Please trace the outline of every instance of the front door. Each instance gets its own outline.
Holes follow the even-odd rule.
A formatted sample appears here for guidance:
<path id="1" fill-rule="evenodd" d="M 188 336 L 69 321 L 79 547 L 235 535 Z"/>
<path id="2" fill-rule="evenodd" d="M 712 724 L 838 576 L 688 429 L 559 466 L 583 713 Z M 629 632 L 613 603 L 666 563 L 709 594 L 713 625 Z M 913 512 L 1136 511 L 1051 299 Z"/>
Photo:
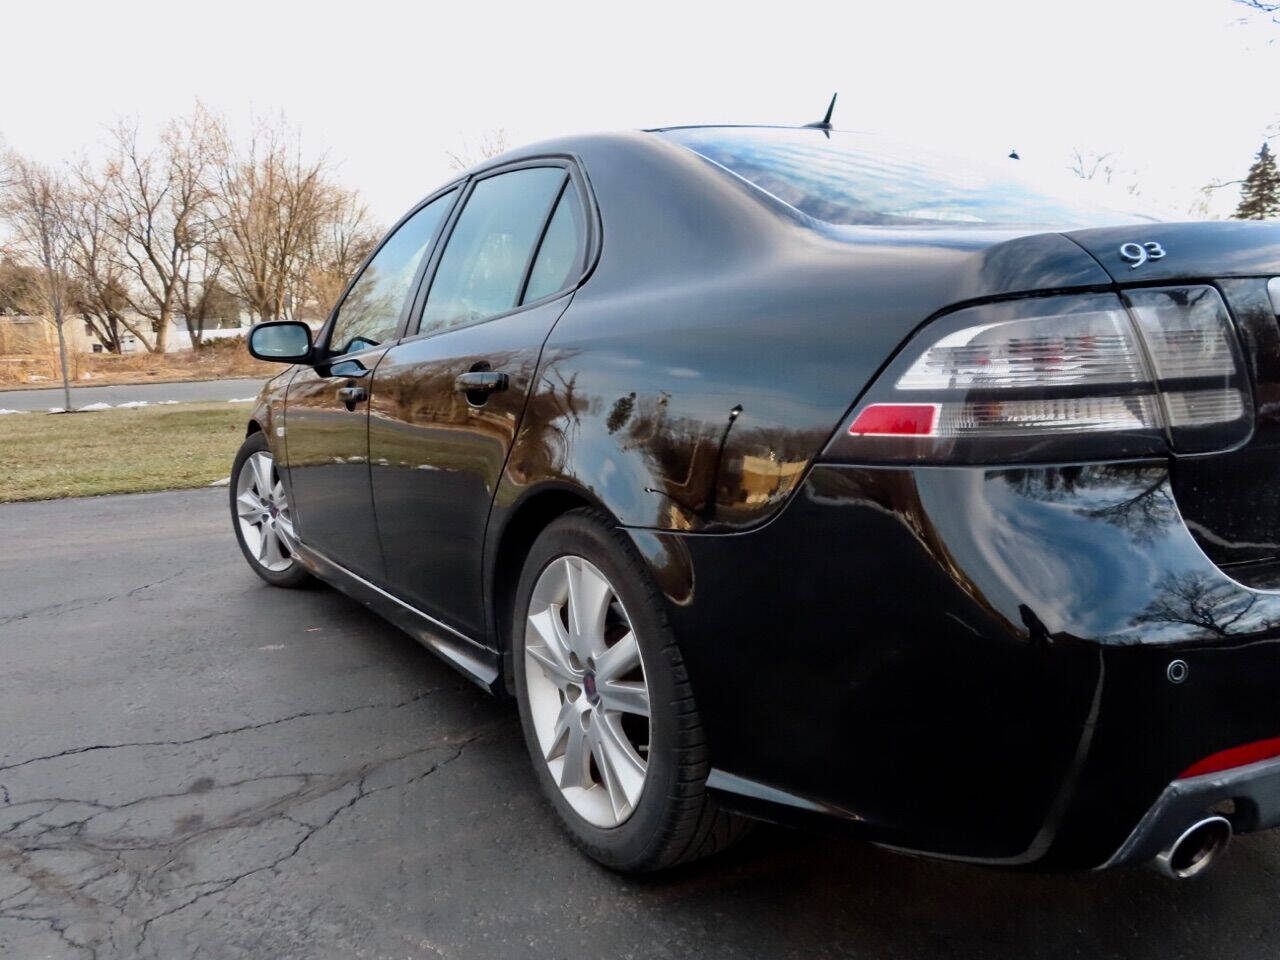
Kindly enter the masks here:
<path id="1" fill-rule="evenodd" d="M 381 583 L 385 572 L 374 519 L 368 465 L 368 397 L 375 368 L 399 332 L 431 246 L 457 191 L 452 191 L 416 209 L 383 242 L 348 289 L 322 338 L 321 362 L 297 374 L 287 390 L 284 419 L 286 464 L 289 472 L 295 528 L 302 543 L 364 578 Z"/>
<path id="2" fill-rule="evenodd" d="M 567 165 L 556 164 L 503 170 L 474 181 L 441 254 L 427 293 L 420 295 L 421 321 L 416 334 L 389 350 L 374 374 L 369 437 L 373 496 L 391 589 L 409 603 L 473 639 L 483 639 L 482 556 L 485 529 L 494 492 L 516 433 L 543 344 L 582 275 L 588 242 L 581 186 Z"/>

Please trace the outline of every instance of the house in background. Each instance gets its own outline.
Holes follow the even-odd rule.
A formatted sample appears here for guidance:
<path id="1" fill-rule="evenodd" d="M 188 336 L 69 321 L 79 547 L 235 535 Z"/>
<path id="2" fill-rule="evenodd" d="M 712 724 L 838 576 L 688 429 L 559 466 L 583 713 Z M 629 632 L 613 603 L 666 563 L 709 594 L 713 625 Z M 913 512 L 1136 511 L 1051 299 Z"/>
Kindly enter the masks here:
<path id="1" fill-rule="evenodd" d="M 46 354 L 57 346 L 58 340 L 57 330 L 53 323 L 43 317 L 26 315 L 0 315 L 0 355 L 21 356 Z M 68 319 L 63 327 L 69 350 L 76 352 L 93 352 L 93 346 L 102 346 L 87 325 L 77 319 Z"/>

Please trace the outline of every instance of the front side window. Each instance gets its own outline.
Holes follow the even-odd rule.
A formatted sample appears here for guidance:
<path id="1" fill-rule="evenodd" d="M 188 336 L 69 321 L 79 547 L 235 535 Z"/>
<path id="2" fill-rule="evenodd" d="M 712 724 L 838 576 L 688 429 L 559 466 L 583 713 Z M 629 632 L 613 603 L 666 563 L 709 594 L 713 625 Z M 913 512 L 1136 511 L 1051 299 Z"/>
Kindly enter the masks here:
<path id="1" fill-rule="evenodd" d="M 384 243 L 353 285 L 339 308 L 329 340 L 331 353 L 343 354 L 378 345 L 395 334 L 418 267 L 453 199 L 454 191 L 450 191 L 417 211 Z"/>
<path id="2" fill-rule="evenodd" d="M 435 332 L 472 323 L 517 307 L 526 270 L 552 206 L 568 174 L 560 167 L 535 167 L 494 175 L 478 181 L 453 229 L 439 263 L 423 312 L 420 332 Z"/>

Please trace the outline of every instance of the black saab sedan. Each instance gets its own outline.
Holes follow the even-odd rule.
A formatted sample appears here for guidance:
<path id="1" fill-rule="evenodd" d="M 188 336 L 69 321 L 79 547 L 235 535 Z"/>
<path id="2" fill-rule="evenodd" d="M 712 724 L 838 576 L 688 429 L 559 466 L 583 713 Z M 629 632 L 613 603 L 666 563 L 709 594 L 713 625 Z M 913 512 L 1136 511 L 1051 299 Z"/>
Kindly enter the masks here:
<path id="1" fill-rule="evenodd" d="M 1178 878 L 1203 871 L 1233 834 L 1280 825 L 1280 224 L 1170 223 L 1120 214 L 1039 185 L 1015 158 L 972 162 L 829 128 L 695 127 L 569 138 L 510 152 L 439 188 L 402 219 L 370 256 L 317 336 L 298 322 L 261 323 L 249 337 L 254 355 L 292 364 L 263 389 L 235 464 L 230 494 L 235 533 L 253 569 L 270 584 L 295 587 L 314 575 L 352 595 L 412 634 L 485 689 L 515 695 L 537 778 L 574 840 L 597 861 L 626 872 L 661 869 L 727 846 L 752 819 L 850 828 L 891 849 L 979 863 L 1071 870 L 1153 862 Z"/>

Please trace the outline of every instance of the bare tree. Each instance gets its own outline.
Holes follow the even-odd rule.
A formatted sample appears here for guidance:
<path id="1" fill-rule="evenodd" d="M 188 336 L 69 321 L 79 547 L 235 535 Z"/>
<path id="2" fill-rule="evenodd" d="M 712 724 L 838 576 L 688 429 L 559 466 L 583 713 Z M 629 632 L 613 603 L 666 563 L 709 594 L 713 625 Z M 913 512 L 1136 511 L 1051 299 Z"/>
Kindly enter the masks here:
<path id="1" fill-rule="evenodd" d="M 1218 637 L 1226 637 L 1249 630 L 1273 629 L 1277 625 L 1268 617 L 1254 623 L 1248 618 L 1261 595 L 1250 591 L 1243 591 L 1224 578 L 1213 578 L 1197 573 L 1173 573 L 1161 577 L 1155 584 L 1156 593 L 1143 612 L 1134 619 L 1138 623 L 1157 623 L 1184 624 L 1207 632 Z"/>
<path id="2" fill-rule="evenodd" d="M 1082 180 L 1095 181 L 1109 185 L 1122 186 L 1127 193 L 1134 196 L 1139 195 L 1138 170 L 1120 166 L 1120 154 L 1113 151 L 1104 152 L 1082 151 L 1078 148 L 1073 148 L 1071 160 L 1068 164 L 1068 169 Z"/>
<path id="3" fill-rule="evenodd" d="M 34 305 L 38 310 L 39 296 L 39 281 L 36 268 L 21 262 L 4 253 L 4 248 L 0 246 L 0 316 L 5 315 L 21 316 L 30 313 Z M 0 191 L 4 184 L 0 181 Z"/>
<path id="4" fill-rule="evenodd" d="M 154 333 L 153 350 L 163 353 L 167 348 L 170 327 L 177 310 L 185 275 L 189 287 L 200 249 L 208 240 L 212 177 L 215 171 L 216 149 L 223 139 L 220 121 L 198 105 L 190 116 L 166 125 L 156 149 L 144 149 L 136 123 L 121 121 L 113 132 L 115 154 L 106 171 L 106 210 L 117 245 L 115 252 L 128 281 L 125 288 L 130 307 L 152 323 Z"/>
<path id="5" fill-rule="evenodd" d="M 74 170 L 69 200 L 68 217 L 71 230 L 71 255 L 76 294 L 76 309 L 108 350 L 121 352 L 123 331 L 127 331 L 149 351 L 155 350 L 154 331 L 149 323 L 139 325 L 130 310 L 130 301 L 126 287 L 128 279 L 122 264 L 123 256 L 107 212 L 107 182 L 93 171 L 87 162 L 82 160 Z"/>
<path id="6" fill-rule="evenodd" d="M 14 257 L 36 267 L 36 291 L 47 318 L 57 330 L 60 364 L 64 390 L 64 410 L 72 410 L 64 323 L 67 317 L 71 291 L 71 239 L 67 216 L 68 187 L 63 175 L 58 171 L 9 152 L 0 161 L 0 217 L 9 229 L 9 248 Z"/>
<path id="7" fill-rule="evenodd" d="M 108 350 L 119 351 L 124 331 L 131 332 L 148 351 L 164 352 L 176 318 L 184 319 L 194 347 L 200 345 L 207 325 L 238 318 L 246 307 L 257 320 L 291 318 L 312 310 L 327 313 L 379 234 L 359 196 L 333 183 L 326 158 L 308 158 L 297 131 L 283 122 L 259 122 L 247 144 L 234 142 L 223 120 L 198 105 L 190 115 L 167 124 L 154 147 L 147 147 L 136 124 L 123 120 L 113 129 L 110 156 L 101 169 L 82 160 L 65 180 L 59 178 L 59 226 L 68 251 L 67 281 L 61 306 L 63 313 L 77 313 Z M 486 138 L 481 149 L 491 152 L 502 149 L 501 132 Z"/>
<path id="8" fill-rule="evenodd" d="M 304 297 L 321 318 L 327 317 L 352 276 L 376 243 L 381 232 L 373 223 L 366 207 L 356 193 L 332 186 L 328 214 L 316 231 L 308 254 Z"/>
<path id="9" fill-rule="evenodd" d="M 1280 24 L 1280 2 L 1269 2 L 1269 0 L 1232 0 L 1237 4 L 1247 9 L 1253 14 L 1261 14 L 1269 16 L 1273 23 Z"/>
<path id="10" fill-rule="evenodd" d="M 301 302 L 311 253 L 315 249 L 318 234 L 331 217 L 335 200 L 326 178 L 328 166 L 324 158 L 306 159 L 299 134 L 279 125 L 260 124 L 248 145 L 242 151 L 225 139 L 219 163 L 214 204 L 216 219 L 209 245 L 222 266 L 224 280 L 259 321 L 293 317 Z"/>
<path id="11" fill-rule="evenodd" d="M 1106 183 L 1110 184 L 1115 171 L 1113 159 L 1116 155 L 1112 152 L 1101 153 L 1093 152 L 1083 152 L 1077 148 L 1073 148 L 1073 153 L 1069 168 L 1073 174 L 1084 180 L 1102 179 Z"/>
<path id="12" fill-rule="evenodd" d="M 73 269 L 71 295 L 69 310 L 83 318 L 87 329 L 108 352 L 119 354 L 123 351 L 125 328 L 120 321 L 118 312 L 111 307 L 109 301 L 101 299 L 91 293 L 89 288 L 80 281 L 73 260 Z M 114 301 L 122 305 L 125 301 L 121 290 Z"/>
<path id="13" fill-rule="evenodd" d="M 225 292 L 218 282 L 223 266 L 213 252 L 213 235 L 211 231 L 203 234 L 192 243 L 180 266 L 177 277 L 176 303 L 186 325 L 192 347 L 197 348 L 201 345 L 207 322 L 217 314 L 221 296 Z"/>
<path id="14" fill-rule="evenodd" d="M 482 134 L 478 143 L 473 146 L 464 138 L 459 149 L 445 151 L 451 169 L 462 172 L 486 160 L 497 156 L 507 151 L 508 145 L 505 130 L 500 127 Z"/>

